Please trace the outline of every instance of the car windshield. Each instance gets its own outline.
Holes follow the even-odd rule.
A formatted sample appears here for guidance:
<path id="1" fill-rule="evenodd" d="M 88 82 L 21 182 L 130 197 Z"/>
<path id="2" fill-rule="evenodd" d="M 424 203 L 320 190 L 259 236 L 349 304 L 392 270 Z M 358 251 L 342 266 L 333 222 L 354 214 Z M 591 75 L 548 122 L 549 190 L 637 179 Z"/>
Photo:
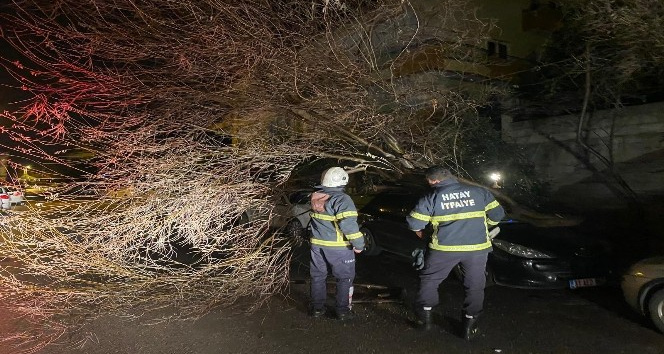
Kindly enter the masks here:
<path id="1" fill-rule="evenodd" d="M 386 193 L 384 194 L 379 194 L 363 207 L 360 210 L 361 213 L 373 215 L 377 216 L 380 215 L 405 218 L 412 209 L 413 209 L 417 202 L 418 196 L 410 194 L 404 194 Z"/>

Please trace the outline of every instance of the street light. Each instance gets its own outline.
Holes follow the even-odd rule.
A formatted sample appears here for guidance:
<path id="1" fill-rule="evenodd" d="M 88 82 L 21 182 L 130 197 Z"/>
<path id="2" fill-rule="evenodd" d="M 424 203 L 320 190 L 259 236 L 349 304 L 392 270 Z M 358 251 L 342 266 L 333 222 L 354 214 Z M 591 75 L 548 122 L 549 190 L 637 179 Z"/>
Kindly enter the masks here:
<path id="1" fill-rule="evenodd" d="M 502 177 L 500 173 L 496 172 L 492 172 L 489 176 L 490 180 L 494 182 L 493 183 L 491 186 L 493 188 L 501 188 L 500 183 L 502 181 Z"/>

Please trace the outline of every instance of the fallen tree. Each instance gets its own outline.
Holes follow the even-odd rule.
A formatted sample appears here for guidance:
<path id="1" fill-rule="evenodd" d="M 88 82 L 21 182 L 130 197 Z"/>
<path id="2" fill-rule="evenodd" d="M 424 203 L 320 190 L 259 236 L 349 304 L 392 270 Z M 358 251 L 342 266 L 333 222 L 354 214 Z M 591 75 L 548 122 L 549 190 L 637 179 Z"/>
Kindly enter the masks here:
<path id="1" fill-rule="evenodd" d="M 5 58 L 2 64 L 27 96 L 16 109 L 0 114 L 12 127 L 2 131 L 13 154 L 40 163 L 40 172 L 71 179 L 52 164 L 65 165 L 77 176 L 56 191 L 63 208 L 53 211 L 34 210 L 4 222 L 0 253 L 22 266 L 2 272 L 2 297 L 18 304 L 13 311 L 37 320 L 72 326 L 62 313 L 97 314 L 101 311 L 140 315 L 155 309 L 175 308 L 175 319 L 201 316 L 214 306 L 228 306 L 247 296 L 255 307 L 287 285 L 289 247 L 271 228 L 276 193 L 286 185 L 296 167 L 306 161 L 331 158 L 389 178 L 438 162 L 461 170 L 462 143 L 473 126 L 484 97 L 501 89 L 462 81 L 463 70 L 450 75 L 446 62 L 470 69 L 484 58 L 476 48 L 491 25 L 478 21 L 463 1 L 422 2 L 422 8 L 433 6 L 427 13 L 408 1 L 228 1 L 201 0 L 165 1 L 66 0 L 48 3 L 19 0 L 3 16 L 2 37 L 20 54 L 16 60 Z M 82 150 L 88 158 L 74 162 L 62 156 Z"/>

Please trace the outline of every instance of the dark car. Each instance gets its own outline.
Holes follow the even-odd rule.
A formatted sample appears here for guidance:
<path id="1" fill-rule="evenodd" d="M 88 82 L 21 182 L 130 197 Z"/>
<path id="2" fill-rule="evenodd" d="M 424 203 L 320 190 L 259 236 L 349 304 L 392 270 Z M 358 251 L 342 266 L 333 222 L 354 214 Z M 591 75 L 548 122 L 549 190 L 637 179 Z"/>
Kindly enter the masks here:
<path id="1" fill-rule="evenodd" d="M 599 285 L 605 281 L 609 271 L 607 249 L 602 243 L 584 235 L 579 229 L 572 227 L 537 227 L 527 223 L 505 218 L 499 225 L 500 230 L 497 236 L 492 240 L 493 250 L 489 255 L 487 267 L 487 282 L 511 287 L 552 289 L 559 288 L 574 288 Z M 421 240 L 408 228 L 406 217 L 417 202 L 418 196 L 411 193 L 386 192 L 378 195 L 360 210 L 361 228 L 365 235 L 367 247 L 364 253 L 369 256 L 378 254 L 384 251 L 408 258 L 416 248 L 427 248 L 426 241 Z M 456 273 L 462 272 L 457 268 Z"/>

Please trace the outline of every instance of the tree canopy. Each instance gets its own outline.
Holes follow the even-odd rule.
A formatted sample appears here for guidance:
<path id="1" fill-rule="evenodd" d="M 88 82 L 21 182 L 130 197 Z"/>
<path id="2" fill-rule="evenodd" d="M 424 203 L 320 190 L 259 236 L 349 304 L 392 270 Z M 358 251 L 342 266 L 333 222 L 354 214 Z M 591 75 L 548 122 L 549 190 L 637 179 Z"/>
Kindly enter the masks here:
<path id="1" fill-rule="evenodd" d="M 229 305 L 245 296 L 257 298 L 255 305 L 287 285 L 289 247 L 270 228 L 275 203 L 298 165 L 323 158 L 384 176 L 394 176 L 435 163 L 447 165 L 461 173 L 470 131 L 483 126 L 476 111 L 485 98 L 502 89 L 459 80 L 485 57 L 478 49 L 491 25 L 477 20 L 468 4 L 462 1 L 347 1 L 189 0 L 179 1 L 89 0 L 36 1 L 18 0 L 3 15 L 1 37 L 19 53 L 18 59 L 5 57 L 0 63 L 28 97 L 0 114 L 12 127 L 2 131 L 13 152 L 31 159 L 66 164 L 79 171 L 78 179 L 59 188 L 59 199 L 71 201 L 55 212 L 32 211 L 4 223 L 1 252 L 23 265 L 18 276 L 2 276 L 2 297 L 20 293 L 11 301 L 34 304 L 15 308 L 40 320 L 59 322 L 54 312 L 87 312 L 90 307 L 133 312 L 174 306 L 182 317 L 199 316 L 215 305 Z M 73 150 L 92 156 L 75 165 L 60 156 Z M 53 174 L 59 174 L 44 163 L 39 168 Z M 445 70 L 452 62 L 457 70 Z"/>

